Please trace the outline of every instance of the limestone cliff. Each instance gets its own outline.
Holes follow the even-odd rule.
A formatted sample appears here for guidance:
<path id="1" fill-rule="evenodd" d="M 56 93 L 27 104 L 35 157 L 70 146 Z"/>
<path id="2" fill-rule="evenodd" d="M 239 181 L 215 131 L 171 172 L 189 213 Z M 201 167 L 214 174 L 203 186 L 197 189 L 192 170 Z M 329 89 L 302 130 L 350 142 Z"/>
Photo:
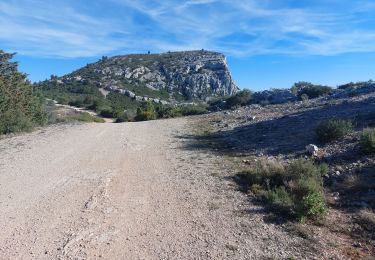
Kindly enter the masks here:
<path id="1" fill-rule="evenodd" d="M 160 54 L 136 54 L 120 56 L 116 56 L 111 58 L 104 57 L 99 61 L 88 65 L 72 73 L 59 79 L 64 82 L 69 81 L 88 81 L 95 84 L 99 87 L 114 91 L 120 91 L 138 95 L 152 91 L 159 91 L 164 93 L 168 93 L 171 99 L 178 98 L 188 99 L 195 98 L 203 100 L 213 96 L 224 96 L 231 95 L 237 92 L 238 88 L 233 81 L 226 62 L 225 56 L 219 53 L 201 50 L 200 51 L 171 52 Z"/>

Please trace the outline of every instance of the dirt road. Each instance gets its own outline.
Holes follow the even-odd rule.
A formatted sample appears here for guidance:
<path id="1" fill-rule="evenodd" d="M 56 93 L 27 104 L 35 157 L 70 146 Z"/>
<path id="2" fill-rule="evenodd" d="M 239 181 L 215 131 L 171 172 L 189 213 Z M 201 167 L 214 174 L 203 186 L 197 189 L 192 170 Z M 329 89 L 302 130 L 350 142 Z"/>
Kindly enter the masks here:
<path id="1" fill-rule="evenodd" d="M 19 136 L 0 140 L 0 259 L 213 259 L 257 259 L 267 257 L 279 258 L 296 257 L 313 257 L 317 252 L 304 246 L 303 239 L 289 235 L 282 227 L 263 221 L 262 208 L 249 204 L 242 193 L 238 192 L 230 180 L 216 176 L 223 168 L 215 155 L 184 149 L 184 140 L 178 137 L 188 130 L 189 119 L 175 119 L 138 123 L 57 125 Z M 245 210 L 253 213 L 244 214 Z"/>

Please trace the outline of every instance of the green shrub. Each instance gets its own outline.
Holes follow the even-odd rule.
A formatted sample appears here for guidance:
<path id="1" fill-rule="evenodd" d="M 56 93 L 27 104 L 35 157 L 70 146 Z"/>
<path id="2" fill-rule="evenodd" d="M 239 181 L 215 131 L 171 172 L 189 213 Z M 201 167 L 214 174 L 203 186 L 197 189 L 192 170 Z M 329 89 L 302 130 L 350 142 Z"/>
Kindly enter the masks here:
<path id="1" fill-rule="evenodd" d="M 155 114 L 156 118 L 172 118 L 182 116 L 197 115 L 207 113 L 207 105 L 201 105 L 203 104 L 195 105 L 183 105 L 175 107 L 170 105 L 154 104 L 153 105 L 155 110 Z"/>
<path id="2" fill-rule="evenodd" d="M 1 114 L 0 127 L 0 133 L 5 134 L 16 132 L 26 131 L 30 130 L 33 126 L 32 122 L 25 114 L 18 110 L 10 110 Z"/>
<path id="3" fill-rule="evenodd" d="M 136 100 L 119 93 L 115 92 L 110 92 L 107 96 L 105 100 L 107 105 L 111 106 L 115 111 L 122 111 L 132 109 L 137 110 L 137 108 L 141 106 L 141 102 L 137 101 Z"/>
<path id="4" fill-rule="evenodd" d="M 206 106 L 198 105 L 189 105 L 187 106 L 183 106 L 179 108 L 179 113 L 183 115 L 184 116 L 194 115 L 198 115 L 207 113 L 207 108 Z"/>
<path id="5" fill-rule="evenodd" d="M 340 85 L 336 88 L 344 90 L 350 88 L 357 86 L 357 84 L 355 83 L 351 82 L 346 84 Z"/>
<path id="6" fill-rule="evenodd" d="M 262 194 L 263 190 L 264 191 L 262 186 L 258 184 L 254 183 L 256 184 L 252 184 L 249 188 L 252 193 L 256 195 L 258 195 Z"/>
<path id="7" fill-rule="evenodd" d="M 367 128 L 362 131 L 360 142 L 362 149 L 365 153 L 370 154 L 375 153 L 375 128 Z"/>
<path id="8" fill-rule="evenodd" d="M 267 192 L 267 200 L 272 203 L 278 205 L 285 206 L 289 207 L 293 205 L 293 199 L 291 194 L 286 190 L 285 186 L 281 186 L 274 188 L 274 189 Z"/>
<path id="9" fill-rule="evenodd" d="M 363 86 L 370 85 L 374 84 L 374 81 L 370 80 L 369 81 L 357 82 L 354 83 L 352 82 L 342 85 L 341 85 L 336 88 L 341 89 L 345 90 L 345 89 L 361 87 Z"/>
<path id="10" fill-rule="evenodd" d="M 335 119 L 331 119 L 326 121 L 321 122 L 316 126 L 315 131 L 316 136 L 319 142 L 328 142 L 342 138 L 353 130 L 353 125 L 351 121 L 349 120 Z"/>
<path id="11" fill-rule="evenodd" d="M 104 119 L 96 116 L 94 116 L 88 113 L 79 113 L 79 114 L 72 116 L 71 116 L 67 119 L 72 120 L 73 120 L 85 122 L 89 122 L 104 123 L 105 121 Z"/>
<path id="12" fill-rule="evenodd" d="M 301 99 L 302 95 L 307 95 L 308 98 L 311 99 L 332 94 L 333 89 L 327 86 L 319 86 L 315 85 L 313 86 L 306 87 L 299 91 L 298 90 L 298 95 Z"/>
<path id="13" fill-rule="evenodd" d="M 270 203 L 288 208 L 298 219 L 302 221 L 306 218 L 316 219 L 323 216 L 326 210 L 324 199 L 322 175 L 327 173 L 328 169 L 327 165 L 315 165 L 311 160 L 299 159 L 285 166 L 276 161 L 264 161 L 258 162 L 256 166 L 245 172 L 246 179 L 248 187 L 257 197 L 264 199 Z"/>
<path id="14" fill-rule="evenodd" d="M 321 176 L 325 174 L 329 170 L 327 165 L 325 164 L 321 164 L 317 166 L 310 160 L 299 159 L 292 162 L 292 163 L 287 166 L 287 170 L 288 174 L 292 179 L 297 180 L 305 180 L 311 178 L 318 178 L 315 180 L 321 180 Z"/>
<path id="15" fill-rule="evenodd" d="M 83 107 L 84 105 L 84 100 L 81 98 L 75 98 L 68 102 L 69 105 L 72 106 L 79 107 Z"/>
<path id="16" fill-rule="evenodd" d="M 302 222 L 304 222 L 305 218 L 308 217 L 316 219 L 319 218 L 325 214 L 326 210 L 326 206 L 323 194 L 320 190 L 320 192 L 316 191 L 313 191 L 309 193 L 302 197 L 302 199 L 297 201 L 296 208 L 298 219 Z"/>
<path id="17" fill-rule="evenodd" d="M 91 105 L 86 108 L 93 110 L 94 110 L 98 112 L 100 112 L 100 108 L 107 105 L 106 102 L 106 100 L 102 98 L 98 98 L 93 100 Z"/>
<path id="18" fill-rule="evenodd" d="M 270 187 L 278 186 L 282 185 L 283 179 L 283 175 L 285 174 L 285 170 L 284 166 L 277 162 L 271 161 L 267 162 L 263 161 L 261 161 L 253 168 L 246 173 L 247 182 L 252 185 L 255 184 L 264 185 L 266 184 L 268 189 L 270 189 Z"/>
<path id="19" fill-rule="evenodd" d="M 306 95 L 309 99 L 311 99 L 332 94 L 333 90 L 331 87 L 319 85 L 315 85 L 309 82 L 302 82 L 304 81 L 295 83 L 291 89 L 292 93 L 296 94 L 299 98 L 302 98 L 302 95 Z"/>
<path id="20" fill-rule="evenodd" d="M 107 105 L 103 105 L 103 106 L 97 108 L 97 109 L 100 113 L 100 115 L 107 118 L 112 118 L 116 116 L 114 116 L 114 112 L 112 108 L 113 107 L 111 107 Z"/>
<path id="21" fill-rule="evenodd" d="M 220 97 L 216 97 L 212 99 L 211 99 L 207 102 L 210 107 L 214 107 L 219 105 L 222 104 L 222 103 L 225 99 L 221 97 L 219 98 Z"/>
<path id="22" fill-rule="evenodd" d="M 164 105 L 160 104 L 156 106 L 156 110 L 157 118 L 172 118 L 177 117 L 182 115 L 180 110 L 178 108 L 168 105 Z"/>
<path id="23" fill-rule="evenodd" d="M 239 106 L 247 105 L 250 102 L 251 98 L 251 91 L 249 90 L 243 90 L 230 97 L 226 100 L 226 107 L 229 108 L 233 108 Z"/>
<path id="24" fill-rule="evenodd" d="M 69 102 L 69 98 L 63 95 L 61 96 L 60 96 L 54 99 L 59 103 L 59 104 L 68 105 L 70 101 Z"/>
<path id="25" fill-rule="evenodd" d="M 45 97 L 55 100 L 60 104 L 69 104 L 73 106 L 82 107 L 92 107 L 95 100 L 101 99 L 104 100 L 104 96 L 100 92 L 94 83 L 92 83 L 89 81 L 77 82 L 79 81 L 66 82 L 62 84 L 58 83 L 54 75 L 50 80 L 48 80 L 34 84 L 34 88 L 39 90 Z"/>
<path id="26" fill-rule="evenodd" d="M 129 116 L 124 112 L 120 114 L 117 116 L 117 117 L 115 122 L 118 123 L 126 122 L 130 121 L 129 118 Z"/>
<path id="27" fill-rule="evenodd" d="M 141 107 L 138 108 L 137 111 L 136 121 L 143 121 L 152 120 L 156 118 L 156 114 L 155 109 L 152 103 L 152 102 L 149 101 L 147 102 L 142 103 Z"/>

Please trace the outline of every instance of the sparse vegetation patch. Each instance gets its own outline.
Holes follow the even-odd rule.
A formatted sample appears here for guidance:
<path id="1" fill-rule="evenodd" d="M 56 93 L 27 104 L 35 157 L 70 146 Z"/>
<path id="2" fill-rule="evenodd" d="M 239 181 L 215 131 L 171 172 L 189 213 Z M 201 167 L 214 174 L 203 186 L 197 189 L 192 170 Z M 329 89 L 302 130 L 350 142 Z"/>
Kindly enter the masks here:
<path id="1" fill-rule="evenodd" d="M 79 114 L 72 116 L 69 117 L 68 120 L 73 120 L 85 122 L 89 122 L 104 123 L 105 121 L 104 119 L 96 116 L 91 115 L 88 113 L 79 113 Z"/>
<path id="2" fill-rule="evenodd" d="M 270 203 L 281 207 L 290 211 L 290 213 L 296 217 L 302 222 L 307 218 L 316 219 L 320 218 L 324 215 L 326 208 L 324 197 L 322 181 L 322 175 L 328 171 L 327 165 L 316 165 L 311 160 L 299 159 L 286 166 L 276 161 L 260 161 L 255 166 L 244 172 L 248 189 L 258 197 Z"/>
<path id="3" fill-rule="evenodd" d="M 367 128 L 362 131 L 360 142 L 362 149 L 365 153 L 370 154 L 375 153 L 375 128 Z"/>
<path id="4" fill-rule="evenodd" d="M 243 90 L 226 99 L 226 107 L 228 108 L 232 108 L 241 106 L 249 104 L 249 103 L 251 99 L 251 92 L 248 90 Z"/>
<path id="5" fill-rule="evenodd" d="M 308 97 L 310 99 L 316 98 L 321 96 L 325 96 L 329 95 L 333 93 L 333 89 L 329 86 L 315 85 L 309 82 L 296 82 L 292 88 L 293 92 L 298 95 L 298 97 L 302 99 L 303 94 L 304 95 Z"/>
<path id="6" fill-rule="evenodd" d="M 352 132 L 353 128 L 353 124 L 350 120 L 336 119 L 332 119 L 324 121 L 323 121 L 318 124 L 315 129 L 315 133 L 318 140 L 318 141 L 323 142 L 328 142 L 343 138 L 346 135 Z"/>

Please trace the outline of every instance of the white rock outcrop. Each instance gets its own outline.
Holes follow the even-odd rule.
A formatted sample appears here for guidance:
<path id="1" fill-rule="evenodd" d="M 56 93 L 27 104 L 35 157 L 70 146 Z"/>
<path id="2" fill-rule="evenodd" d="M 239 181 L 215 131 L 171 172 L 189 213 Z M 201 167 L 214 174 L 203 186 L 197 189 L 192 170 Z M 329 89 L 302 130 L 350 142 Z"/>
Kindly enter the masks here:
<path id="1" fill-rule="evenodd" d="M 306 146 L 306 151 L 309 155 L 314 156 L 318 156 L 319 149 L 316 145 L 312 144 L 310 144 Z"/>

